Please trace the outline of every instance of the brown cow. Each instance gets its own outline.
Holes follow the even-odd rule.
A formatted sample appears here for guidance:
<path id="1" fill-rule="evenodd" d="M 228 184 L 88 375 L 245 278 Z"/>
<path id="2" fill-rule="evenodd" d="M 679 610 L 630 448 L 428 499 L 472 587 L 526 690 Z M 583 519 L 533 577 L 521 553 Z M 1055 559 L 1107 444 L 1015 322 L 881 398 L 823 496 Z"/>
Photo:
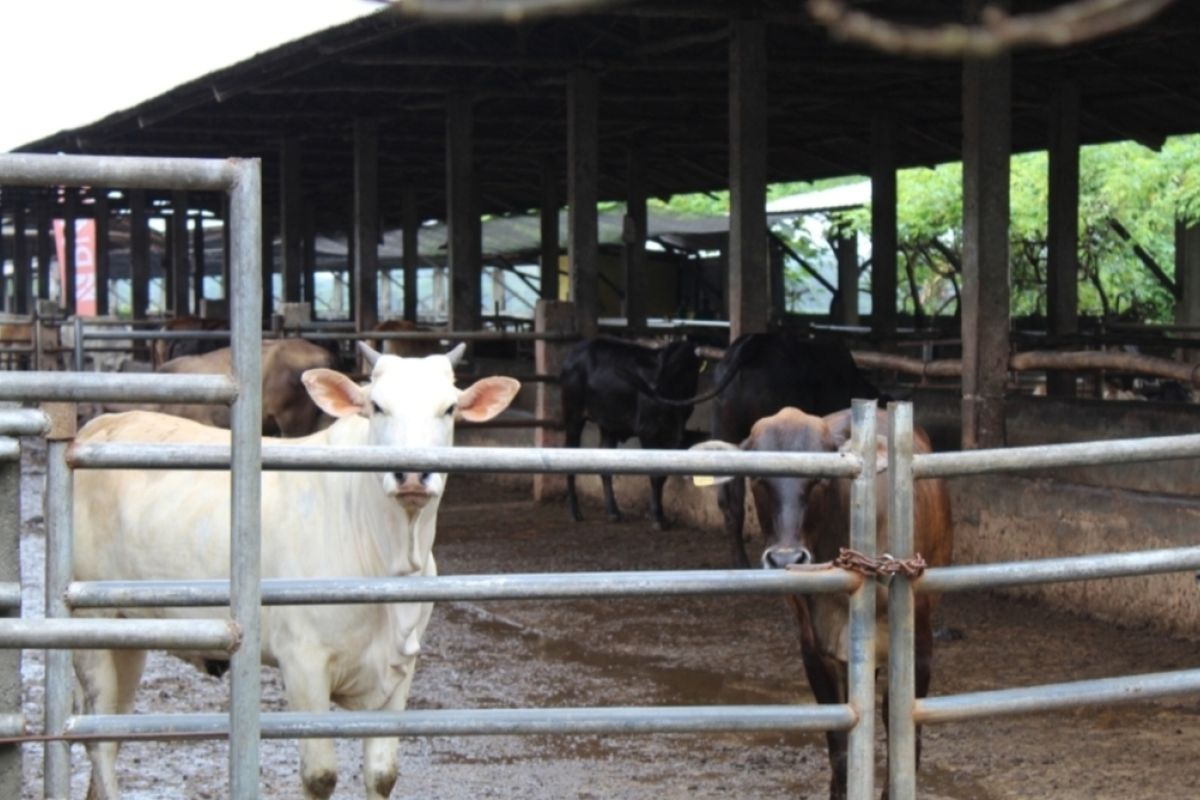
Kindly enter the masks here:
<path id="1" fill-rule="evenodd" d="M 290 437 L 307 435 L 327 426 L 332 420 L 313 403 L 301 380 L 305 370 L 317 368 L 334 368 L 334 356 L 324 348 L 302 339 L 289 338 L 262 342 L 262 414 L 264 435 L 276 435 Z M 226 347 L 200 355 L 178 357 L 162 365 L 156 372 L 180 374 L 232 374 L 231 349 Z M 204 424 L 225 428 L 230 428 L 230 408 L 224 405 L 188 404 L 165 404 L 149 406 L 135 406 L 195 420 Z M 130 410 L 134 406 L 108 406 L 107 411 Z"/>
<path id="2" fill-rule="evenodd" d="M 766 544 L 761 560 L 764 568 L 785 568 L 791 565 L 832 561 L 849 542 L 851 480 L 845 479 L 786 477 L 751 478 L 750 485 Z M 844 595 L 818 594 L 788 597 L 800 627 L 802 656 L 810 687 L 819 703 L 846 703 L 847 695 L 848 600 Z M 812 416 L 792 406 L 757 421 L 739 448 L 744 451 L 773 452 L 836 452 L 848 442 L 850 434 L 850 410 L 842 410 L 824 417 Z M 932 566 L 943 566 L 951 562 L 953 539 L 949 495 L 943 480 L 925 479 L 914 483 L 914 549 Z M 932 618 L 937 598 L 926 593 L 915 596 L 916 696 L 925 697 L 931 684 Z M 845 732 L 827 733 L 832 770 L 830 798 L 846 797 L 847 741 Z M 888 523 L 887 474 L 883 471 L 876 480 L 877 552 L 886 550 Z M 876 656 L 881 667 L 887 661 L 887 589 L 880 585 L 877 592 Z M 887 416 L 881 410 L 877 415 L 878 457 L 886 466 Z M 931 452 L 928 435 L 918 428 L 914 432 L 914 453 Z M 732 444 L 708 442 L 707 449 L 739 449 Z"/>
<path id="3" fill-rule="evenodd" d="M 439 340 L 387 339 L 377 339 L 371 341 L 372 346 L 383 354 L 397 355 L 403 357 L 421 357 L 442 352 L 443 348 Z M 388 319 L 380 322 L 372 331 L 377 332 L 407 332 L 428 331 L 432 329 L 420 327 L 414 322 L 404 319 Z"/>

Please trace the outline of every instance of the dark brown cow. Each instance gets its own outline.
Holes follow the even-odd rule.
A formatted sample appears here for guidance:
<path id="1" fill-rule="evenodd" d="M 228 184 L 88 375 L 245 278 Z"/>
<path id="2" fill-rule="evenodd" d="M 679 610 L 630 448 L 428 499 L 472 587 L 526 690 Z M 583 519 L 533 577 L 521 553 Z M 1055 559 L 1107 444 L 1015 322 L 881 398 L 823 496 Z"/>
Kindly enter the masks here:
<path id="1" fill-rule="evenodd" d="M 841 547 L 849 547 L 850 509 L 850 479 L 792 478 L 750 478 L 750 486 L 766 544 L 761 560 L 763 568 L 774 569 L 835 560 Z M 809 683 L 818 703 L 846 703 L 847 695 L 848 600 L 844 595 L 819 594 L 788 597 L 800 627 L 802 655 Z M 850 410 L 842 410 L 821 418 L 791 407 L 757 421 L 739 449 L 762 452 L 837 452 L 850 438 Z M 914 482 L 914 549 L 933 567 L 951 563 L 953 539 L 949 497 L 943 480 L 927 479 Z M 937 597 L 918 593 L 915 598 L 915 695 L 925 697 L 931 683 L 932 617 Z M 847 739 L 844 731 L 826 734 L 832 770 L 830 798 L 846 797 Z M 887 473 L 882 471 L 876 482 L 878 553 L 886 550 L 888 524 Z M 880 585 L 877 591 L 876 655 L 881 666 L 887 661 L 887 589 Z M 886 465 L 887 416 L 881 411 L 877 415 L 880 466 Z M 914 453 L 928 453 L 931 449 L 927 435 L 918 428 L 914 433 Z M 704 446 L 710 449 L 721 446 L 711 441 Z"/>
<path id="2" fill-rule="evenodd" d="M 335 364 L 333 354 L 318 345 L 295 338 L 262 342 L 262 414 L 264 435 L 292 437 L 310 434 L 333 422 L 312 401 L 300 378 L 306 370 L 317 368 L 333 368 Z M 176 358 L 162 365 L 156 372 L 180 374 L 232 374 L 231 349 L 226 347 L 203 354 Z M 188 404 L 166 404 L 139 407 L 184 417 L 209 425 L 226 428 L 230 427 L 230 408 L 224 405 Z M 130 410 L 133 406 L 109 406 L 107 410 Z"/>
<path id="3" fill-rule="evenodd" d="M 174 358 L 199 355 L 215 351 L 230 344 L 228 338 L 180 339 L 153 339 L 150 348 L 152 364 L 156 370 Z M 160 330 L 166 332 L 191 331 L 203 332 L 228 330 L 228 320 L 204 319 L 193 316 L 180 316 L 164 322 Z"/>

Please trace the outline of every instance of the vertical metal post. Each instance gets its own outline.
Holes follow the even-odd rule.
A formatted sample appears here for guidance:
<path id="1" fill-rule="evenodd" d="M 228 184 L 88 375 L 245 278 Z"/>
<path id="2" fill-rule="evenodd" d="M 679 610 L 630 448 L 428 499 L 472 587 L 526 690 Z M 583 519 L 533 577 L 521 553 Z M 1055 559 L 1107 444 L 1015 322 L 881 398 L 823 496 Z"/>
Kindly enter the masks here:
<path id="1" fill-rule="evenodd" d="M 82 318 L 76 315 L 73 320 L 74 336 L 73 343 L 74 367 L 75 372 L 84 370 L 83 322 Z"/>
<path id="2" fill-rule="evenodd" d="M 12 461 L 0 461 L 0 583 L 20 582 L 19 530 L 20 526 L 20 456 Z M 21 687 L 21 649 L 6 648 L 0 651 L 0 714 L 19 714 L 22 710 Z M 0 797 L 15 798 L 21 796 L 22 780 L 22 749 L 20 744 L 0 745 Z M 20 616 L 20 609 L 0 610 L 0 616 Z"/>
<path id="3" fill-rule="evenodd" d="M 229 192 L 230 204 L 231 285 L 230 294 L 232 366 L 240 390 L 232 408 L 231 612 L 232 620 L 241 628 L 241 645 L 231 658 L 230 796 L 237 799 L 258 797 L 260 721 L 261 493 L 261 330 L 259 322 L 262 298 L 261 162 L 256 159 L 239 162 L 240 175 Z"/>
<path id="4" fill-rule="evenodd" d="M 914 597 L 911 579 L 898 573 L 889 586 L 888 765 L 889 797 L 893 800 L 914 800 L 916 795 L 916 738 L 913 712 L 915 701 Z M 913 445 L 913 412 L 911 402 L 888 404 L 889 553 L 900 560 L 912 557 L 914 543 L 914 487 L 912 471 Z"/>
<path id="5" fill-rule="evenodd" d="M 764 332 L 768 329 L 770 309 L 766 206 L 768 125 L 767 55 L 765 24 L 762 19 L 734 19 L 730 23 L 729 62 L 729 154 L 730 214 L 727 293 L 730 327 L 730 341 L 744 333 Z"/>
<path id="6" fill-rule="evenodd" d="M 850 635 L 848 674 L 848 701 L 859 717 L 849 734 L 847 795 L 850 800 L 871 800 L 874 791 L 875 673 L 875 614 L 876 588 L 874 580 L 866 579 L 849 599 Z M 876 513 L 875 490 L 876 464 L 876 406 L 874 400 L 854 400 L 852 407 L 852 451 L 862 459 L 862 472 L 852 482 L 850 547 L 873 557 L 876 550 Z"/>
<path id="7" fill-rule="evenodd" d="M 48 403 L 43 406 L 50 419 L 50 431 L 47 436 L 47 480 L 45 498 L 46 539 L 45 614 L 47 619 L 70 617 L 65 597 L 72 573 L 73 547 L 73 475 L 66 461 L 67 449 L 75 434 L 75 405 L 68 403 Z M 46 651 L 44 729 L 48 735 L 62 734 L 73 705 L 72 652 L 59 648 Z M 44 796 L 49 800 L 67 799 L 70 789 L 70 745 L 64 741 L 49 741 L 44 746 Z"/>

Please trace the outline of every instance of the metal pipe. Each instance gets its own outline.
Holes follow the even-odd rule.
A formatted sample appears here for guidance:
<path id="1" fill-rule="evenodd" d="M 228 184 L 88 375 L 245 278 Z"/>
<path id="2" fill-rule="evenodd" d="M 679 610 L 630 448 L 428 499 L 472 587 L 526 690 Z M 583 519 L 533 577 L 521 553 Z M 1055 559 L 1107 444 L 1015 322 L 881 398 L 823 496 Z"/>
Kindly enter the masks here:
<path id="1" fill-rule="evenodd" d="M 20 444 L 18 440 L 7 437 L 0 437 L 0 461 L 7 461 L 18 462 L 20 458 Z"/>
<path id="2" fill-rule="evenodd" d="M 47 474 L 45 498 L 46 537 L 45 620 L 1 619 L 0 641 L 19 647 L 33 647 L 36 640 L 59 628 L 68 628 L 80 623 L 67 619 L 71 613 L 65 602 L 65 590 L 71 579 L 73 556 L 73 475 L 66 462 L 67 439 L 55 438 L 47 442 Z M 73 677 L 71 652 L 54 648 L 46 653 L 44 680 L 45 684 L 44 729 L 49 734 L 61 733 L 73 709 Z M 44 751 L 44 790 L 46 798 L 67 798 L 70 790 L 70 749 L 65 742 L 47 742 Z"/>
<path id="3" fill-rule="evenodd" d="M 0 619 L 0 648 L 45 648 L 55 652 L 66 649 L 114 649 L 215 650 L 234 652 L 240 640 L 237 628 L 227 620 L 211 619 L 123 619 L 49 618 L 43 619 Z M 68 668 L 66 683 L 68 699 L 71 691 L 70 655 L 67 651 L 66 660 Z"/>
<path id="4" fill-rule="evenodd" d="M 314 340 L 343 340 L 376 339 L 427 341 L 451 340 L 456 342 L 499 341 L 527 342 L 548 341 L 572 341 L 581 339 L 580 334 L 570 332 L 500 331 L 361 331 L 359 332 L 305 332 L 304 338 Z"/>
<path id="5" fill-rule="evenodd" d="M 1200 692 L 1200 669 L 1156 673 L 959 694 L 917 700 L 914 713 L 919 724 L 962 721 L 981 717 L 1043 712 L 1084 705 L 1107 705 L 1113 703 L 1142 701 L 1156 698 Z"/>
<path id="6" fill-rule="evenodd" d="M 914 478 L 944 477 L 1060 467 L 1085 466 L 1200 457 L 1200 434 L 1019 447 L 915 455 Z"/>
<path id="7" fill-rule="evenodd" d="M 802 593 L 806 594 L 850 592 L 863 580 L 858 574 L 827 566 L 823 569 L 786 571 L 710 570 L 684 571 L 608 572 L 442 576 L 415 576 L 384 578 L 268 579 L 262 582 L 262 605 L 344 604 L 413 602 L 591 598 L 642 596 L 680 596 L 713 593 L 748 594 Z M 73 609 L 92 608 L 228 606 L 229 582 L 221 580 L 188 581 L 112 581 L 71 583 L 66 592 L 67 602 Z"/>
<path id="8" fill-rule="evenodd" d="M 421 471 L 658 474 L 723 475 L 821 475 L 847 478 L 858 473 L 862 461 L 852 453 L 757 453 L 745 452 L 467 447 L 431 448 L 398 448 L 375 446 L 332 447 L 280 444 L 262 446 L 262 468 L 272 470 L 365 471 Z M 120 443 L 77 444 L 71 451 L 71 464 L 75 469 L 118 468 L 174 469 L 185 466 L 191 469 L 228 469 L 230 447 L 215 445 Z"/>
<path id="9" fill-rule="evenodd" d="M 15 436 L 43 436 L 49 429 L 49 420 L 46 414 L 38 409 L 5 409 L 0 411 L 0 434 Z"/>
<path id="10" fill-rule="evenodd" d="M 855 723 L 854 711 L 847 705 L 718 706 L 412 710 L 400 712 L 267 712 L 262 715 L 262 738 L 283 739 L 340 737 L 560 734 L 588 735 L 669 733 L 848 730 Z M 216 713 L 184 714 L 92 715 L 73 717 L 69 722 L 69 738 L 133 739 L 151 737 L 165 739 L 222 739 L 229 733 L 228 715 Z"/>
<path id="11" fill-rule="evenodd" d="M 74 355 L 74 371 L 82 371 L 84 364 L 83 339 L 83 322 L 82 317 L 76 316 L 73 321 L 74 329 L 74 339 L 73 343 Z"/>
<path id="12" fill-rule="evenodd" d="M 229 771 L 231 797 L 246 798 L 259 796 L 261 589 L 261 413 L 262 369 L 261 324 L 262 295 L 261 162 L 257 159 L 243 161 L 229 190 L 231 262 L 229 296 L 231 303 L 231 354 L 233 375 L 240 392 L 231 409 L 231 601 L 231 618 L 242 629 L 243 643 L 231 660 Z"/>
<path id="13" fill-rule="evenodd" d="M 1090 555 L 1026 561 L 930 568 L 916 583 L 916 591 L 935 593 L 982 590 L 1016 586 L 1089 580 L 1188 571 L 1200 569 L 1200 546 L 1113 554 Z"/>
<path id="14" fill-rule="evenodd" d="M 8 186 L 117 186 L 125 188 L 164 189 L 185 189 L 222 191 L 235 182 L 240 162 L 231 160 L 176 158 L 26 154 L 0 154 L 0 184 Z"/>
<path id="15" fill-rule="evenodd" d="M 0 714 L 0 738 L 16 738 L 26 735 L 27 731 L 26 719 L 22 713 L 12 713 L 10 714 Z M 16 783 L 16 793 L 8 796 L 15 797 L 20 795 L 20 784 Z M 12 747 L 10 744 L 3 747 Z M 18 753 L 20 748 L 16 747 Z"/>
<path id="16" fill-rule="evenodd" d="M 914 597 L 911 580 L 898 573 L 888 587 L 889 644 L 888 649 L 888 796 L 894 800 L 916 800 L 916 732 L 912 713 L 915 700 L 915 642 Z M 912 556 L 914 547 L 914 487 L 912 475 L 913 445 L 913 412 L 911 403 L 889 403 L 888 412 L 889 550 L 895 558 L 906 559 Z"/>
<path id="17" fill-rule="evenodd" d="M 90 331 L 83 335 L 89 340 L 128 340 L 132 341 L 153 340 L 228 340 L 232 334 L 228 331 L 198 330 L 193 331 L 183 330 L 152 330 L 132 331 Z"/>
<path id="18" fill-rule="evenodd" d="M 160 402 L 229 404 L 237 396 L 237 385 L 226 375 L 210 375 L 99 373 L 13 372 L 6 374 L 0 385 L 0 400 L 10 400 L 118 402 Z"/>
<path id="19" fill-rule="evenodd" d="M 19 610 L 22 604 L 22 594 L 20 582 L 13 581 L 13 582 L 0 583 L 0 610 Z M 7 519 L 8 517 L 0 517 Z"/>
<path id="20" fill-rule="evenodd" d="M 850 705 L 858 715 L 858 721 L 850 731 L 848 745 L 847 796 L 849 800 L 872 800 L 874 793 L 875 688 L 875 619 L 876 583 L 867 579 L 849 597 L 848 695 Z M 854 400 L 852 404 L 851 450 L 859 457 L 863 469 L 851 484 L 850 547 L 868 556 L 874 556 L 876 548 L 876 403 L 872 400 Z"/>

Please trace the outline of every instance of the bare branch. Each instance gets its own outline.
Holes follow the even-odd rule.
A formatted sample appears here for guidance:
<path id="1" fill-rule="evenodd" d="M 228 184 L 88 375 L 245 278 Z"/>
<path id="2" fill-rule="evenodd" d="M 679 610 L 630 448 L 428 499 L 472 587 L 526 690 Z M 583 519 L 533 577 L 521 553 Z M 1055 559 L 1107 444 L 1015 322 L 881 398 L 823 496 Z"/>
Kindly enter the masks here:
<path id="1" fill-rule="evenodd" d="M 928 27 L 894 23 L 863 12 L 851 10 L 843 0 L 808 0 L 808 12 L 818 22 L 828 28 L 835 37 L 867 45 L 888 53 L 921 57 L 960 58 L 965 56 L 979 58 L 991 57 L 1016 47 L 1031 46 L 1064 47 L 1120 31 L 1144 22 L 1172 4 L 1175 0 L 1077 0 L 1047 11 L 1010 17 L 1005 10 L 990 6 L 985 9 L 979 25 L 950 24 Z"/>

